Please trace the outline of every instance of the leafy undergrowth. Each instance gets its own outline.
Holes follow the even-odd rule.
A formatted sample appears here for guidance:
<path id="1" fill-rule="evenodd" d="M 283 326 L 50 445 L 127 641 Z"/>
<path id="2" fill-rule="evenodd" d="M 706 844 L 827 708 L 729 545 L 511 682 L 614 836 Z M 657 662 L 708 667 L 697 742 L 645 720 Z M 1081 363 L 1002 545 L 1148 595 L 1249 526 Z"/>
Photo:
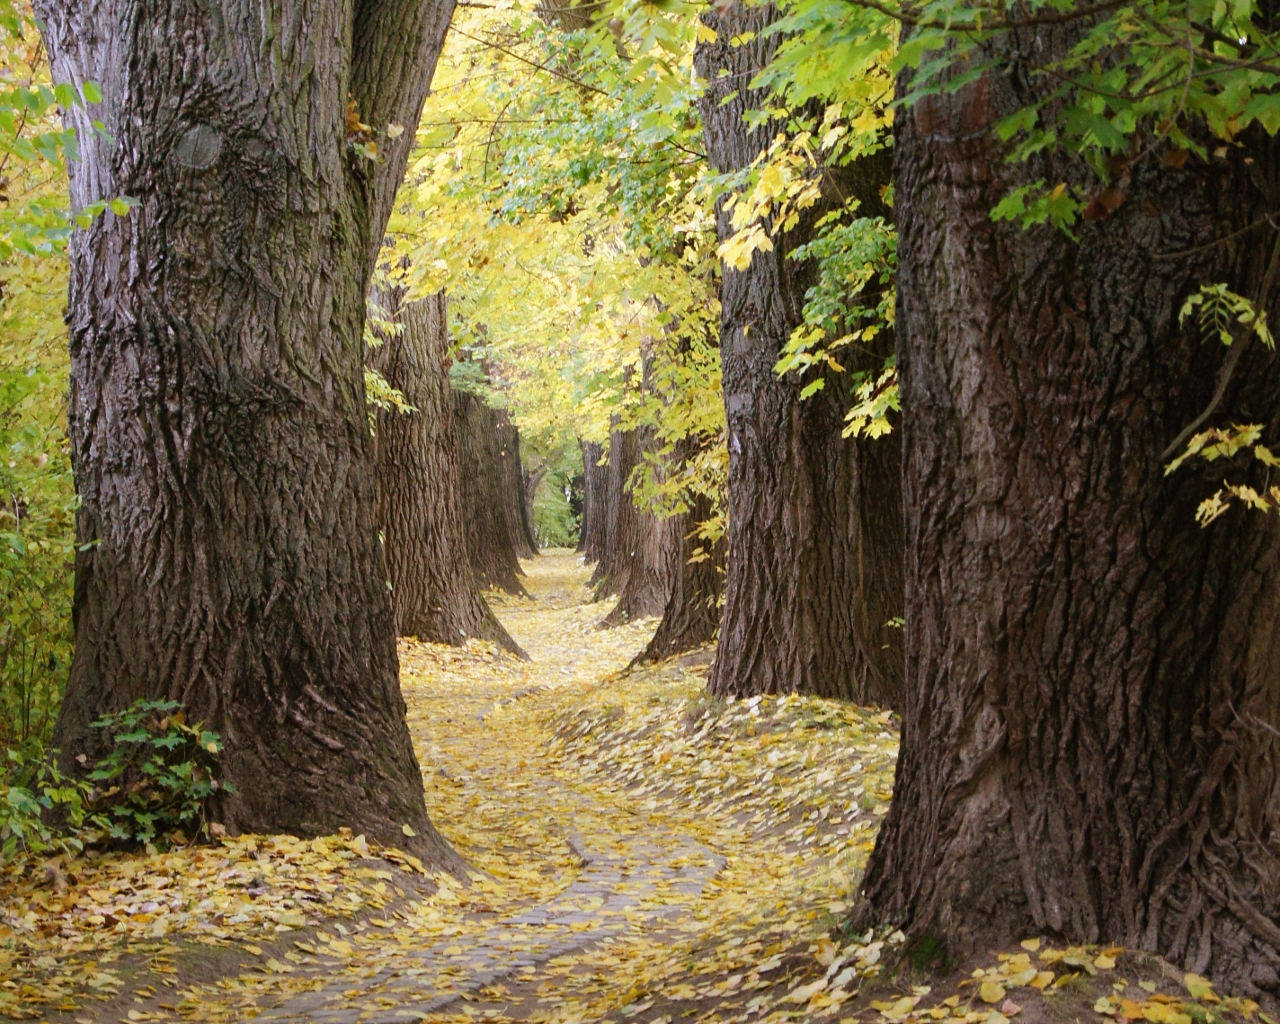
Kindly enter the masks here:
<path id="1" fill-rule="evenodd" d="M 939 976 L 912 970 L 901 935 L 843 935 L 846 904 L 887 808 L 898 739 L 889 713 L 796 696 L 721 703 L 703 693 L 707 652 L 627 674 L 624 668 L 655 626 L 652 620 L 598 631 L 605 607 L 585 603 L 585 570 L 565 553 L 528 565 L 535 601 L 494 598 L 499 616 L 535 660 L 524 663 L 480 643 L 459 650 L 406 640 L 401 646 L 402 684 L 432 818 L 473 868 L 469 885 L 427 874 L 411 859 L 348 834 L 311 840 L 245 836 L 167 853 L 102 855 L 24 862 L 0 878 L 0 1011 L 13 1017 L 68 1021 L 310 1019 L 290 1001 L 313 992 L 352 1021 L 397 1009 L 390 985 L 410 979 L 427 995 L 458 997 L 424 1016 L 429 1020 L 604 1024 L 861 1019 L 865 1022 L 1003 1024 L 1010 1019 L 1207 1024 L 1261 1016 L 1251 1004 L 1221 1000 L 1155 961 L 1113 950 L 1014 949 Z M 521 923 L 523 914 L 550 901 L 574 911 L 560 928 L 569 951 L 527 961 L 553 925 Z M 586 859 L 613 857 L 621 911 L 586 893 Z M 474 980 L 477 951 L 527 959 L 497 979 Z M 703 868 L 697 884 L 675 884 L 689 864 Z M 603 921 L 612 927 L 573 944 Z"/>

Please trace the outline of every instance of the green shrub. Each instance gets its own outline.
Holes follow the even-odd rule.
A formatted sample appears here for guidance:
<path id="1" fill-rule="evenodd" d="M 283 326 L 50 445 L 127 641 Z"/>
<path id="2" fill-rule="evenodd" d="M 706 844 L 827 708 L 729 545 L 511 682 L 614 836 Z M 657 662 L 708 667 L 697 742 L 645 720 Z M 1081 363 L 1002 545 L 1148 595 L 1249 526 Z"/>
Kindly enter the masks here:
<path id="1" fill-rule="evenodd" d="M 222 750 L 218 734 L 202 729 L 202 724 L 188 725 L 179 702 L 139 700 L 124 711 L 105 716 L 93 725 L 106 731 L 114 747 L 109 755 L 97 763 L 88 778 L 99 786 L 90 797 L 96 823 L 101 824 L 110 838 L 147 844 L 159 836 L 180 832 L 198 834 L 206 830 L 205 812 L 208 800 L 220 790 L 233 794 L 233 786 L 215 779 L 216 755 Z"/>
<path id="2" fill-rule="evenodd" d="M 72 652 L 71 605 L 76 500 L 65 433 L 66 343 L 58 312 L 65 299 L 65 277 L 28 260 L 22 266 L 0 268 L 0 483 L 0 744 L 20 746 L 32 738 L 47 742 L 51 736 Z"/>
<path id="3" fill-rule="evenodd" d="M 57 770 L 55 752 L 45 752 L 37 740 L 27 744 L 25 750 L 9 749 L 0 782 L 0 862 L 8 862 L 19 854 L 38 854 L 81 851 L 85 844 L 83 830 L 90 784 L 66 778 Z"/>

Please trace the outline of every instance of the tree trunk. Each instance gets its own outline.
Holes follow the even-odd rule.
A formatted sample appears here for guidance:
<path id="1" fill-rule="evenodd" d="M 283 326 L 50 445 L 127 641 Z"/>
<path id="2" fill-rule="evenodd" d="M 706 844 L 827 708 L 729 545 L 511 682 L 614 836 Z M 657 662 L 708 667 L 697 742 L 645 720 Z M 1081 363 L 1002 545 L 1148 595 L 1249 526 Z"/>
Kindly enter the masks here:
<path id="1" fill-rule="evenodd" d="M 637 507 L 631 483 L 631 474 L 646 458 L 658 455 L 656 435 L 652 427 L 643 424 L 623 439 L 621 448 L 629 465 L 620 467 L 620 486 L 619 508 L 626 509 L 625 517 L 631 521 L 626 525 L 631 541 L 616 552 L 621 564 L 618 570 L 618 601 L 600 625 L 609 627 L 662 613 L 678 569 L 677 560 L 680 554 L 683 533 L 681 517 L 676 516 L 660 519 L 649 510 Z M 648 393 L 652 387 L 653 355 L 645 355 L 641 387 Z M 620 532 L 618 538 L 620 545 L 625 535 Z"/>
<path id="2" fill-rule="evenodd" d="M 812 237 L 813 224 L 825 209 L 821 203 L 796 228 L 775 238 L 772 252 L 757 252 L 747 271 L 723 270 L 721 344 L 729 452 L 729 530 L 725 608 L 709 689 L 716 694 L 804 693 L 891 705 L 900 699 L 901 651 L 899 632 L 887 624 L 901 606 L 901 493 L 896 482 L 900 443 L 896 435 L 874 441 L 842 440 L 841 432 L 850 397 L 838 380 L 802 403 L 799 382 L 773 373 L 780 350 L 802 318 L 805 290 L 815 282 L 814 265 L 787 258 L 792 250 Z M 766 98 L 742 86 L 768 63 L 778 38 L 763 32 L 777 16 L 775 8 L 738 6 L 724 14 L 703 16 L 718 35 L 716 43 L 699 43 L 694 62 L 707 83 L 702 109 L 708 155 L 717 171 L 742 169 L 767 147 L 779 126 L 770 123 L 749 131 L 742 116 Z M 858 191 L 868 216 L 883 210 L 874 186 Z M 876 184 L 874 158 L 860 172 L 867 185 Z M 733 231 L 723 211 L 719 226 L 722 239 Z M 740 46 L 730 42 L 746 32 L 755 33 Z"/>
<path id="3" fill-rule="evenodd" d="M 1079 242 L 1045 226 L 1024 230 L 991 222 L 990 210 L 1010 188 L 1034 180 L 1080 182 L 1079 164 L 1057 153 L 1010 165 L 989 126 L 1035 99 L 1028 84 L 1044 81 L 1021 72 L 989 75 L 952 96 L 930 99 L 894 122 L 900 267 L 898 305 L 907 516 L 906 709 L 894 801 L 867 872 L 865 917 L 898 922 L 960 950 L 1033 934 L 1146 948 L 1217 980 L 1225 990 L 1276 1004 L 1280 985 L 1280 518 L 1237 510 L 1201 529 L 1195 507 L 1232 471 L 1217 463 L 1164 474 L 1162 451 L 1209 404 L 1225 351 L 1177 319 L 1183 301 L 1203 283 L 1220 282 L 1272 311 L 1280 299 L 1274 276 L 1264 285 L 1280 241 L 1264 220 L 1280 198 L 1280 154 L 1275 140 L 1248 133 L 1223 158 L 1175 169 L 1150 158 L 1130 170 L 1123 205 L 1111 218 L 1078 226 Z M 1280 361 L 1251 338 L 1211 424 L 1258 423 L 1280 438 Z M 1051 53 L 1062 34 L 1016 41 L 1022 53 Z"/>
<path id="4" fill-rule="evenodd" d="M 634 432 L 614 429 L 610 435 L 603 499 L 597 507 L 603 515 L 601 553 L 588 586 L 593 588 L 596 602 L 621 593 L 630 568 L 630 553 L 634 550 L 639 539 L 638 511 L 625 492 L 625 485 L 639 458 L 638 443 Z"/>
<path id="5" fill-rule="evenodd" d="M 520 452 L 519 433 L 505 410 L 498 410 L 496 416 L 499 444 L 499 468 L 503 483 L 503 507 L 512 544 L 518 558 L 532 558 L 537 556 L 537 544 L 528 525 L 530 516 L 526 510 L 523 466 Z"/>
<path id="6" fill-rule="evenodd" d="M 658 661 L 712 642 L 721 622 L 721 598 L 723 593 L 726 544 L 724 538 L 711 546 L 694 536 L 695 527 L 712 516 L 711 500 L 698 494 L 688 512 L 673 517 L 672 526 L 678 545 L 667 597 L 658 628 L 650 642 L 632 664 Z M 690 438 L 676 444 L 676 465 L 681 465 L 696 453 L 697 439 Z"/>
<path id="7" fill-rule="evenodd" d="M 634 522 L 633 542 L 618 555 L 625 565 L 618 573 L 623 580 L 615 606 L 600 624 L 606 628 L 662 613 L 674 578 L 678 573 L 677 559 L 681 549 L 683 516 L 676 516 L 660 519 L 650 512 L 636 508 L 631 490 L 626 489 L 619 502 L 628 507 Z"/>
<path id="8" fill-rule="evenodd" d="M 397 634 L 457 646 L 471 636 L 494 641 L 513 653 L 524 654 L 494 615 L 477 589 L 467 556 L 449 374 L 448 338 L 445 293 L 390 310 L 403 328 L 371 351 L 370 362 L 416 410 L 407 416 L 395 410 L 379 412 L 376 438 L 378 501 L 376 520 L 382 530 Z"/>
<path id="9" fill-rule="evenodd" d="M 454 393 L 454 422 L 458 445 L 467 548 L 473 573 L 481 587 L 496 587 L 515 596 L 529 596 L 518 578 L 523 575 L 516 551 L 508 508 L 511 481 L 503 465 L 503 446 L 498 413 L 473 394 L 458 391 Z"/>
<path id="10" fill-rule="evenodd" d="M 438 863 L 459 863 L 429 824 L 399 687 L 392 612 L 373 517 L 374 481 L 363 385 L 363 326 L 368 281 L 453 4 L 412 0 L 354 4 L 325 0 L 275 8 L 240 0 L 191 4 L 39 1 L 37 6 L 56 79 L 101 84 L 103 103 L 67 113 L 83 130 L 81 159 L 70 162 L 72 204 L 124 194 L 140 202 L 128 217 L 103 216 L 71 242 L 69 432 L 80 499 L 74 616 L 77 643 L 55 739 L 69 765 L 105 752 L 94 720 L 139 698 L 174 698 L 225 739 L 221 770 L 237 791 L 218 800 L 213 815 L 233 830 L 314 834 L 350 826 L 382 842 L 415 848 Z M 347 130 L 348 99 L 379 133 L 392 123 L 409 127 L 396 141 L 379 134 L 382 163 L 358 156 Z M 94 133 L 89 117 L 103 119 L 107 132 Z"/>
<path id="11" fill-rule="evenodd" d="M 532 473 L 525 472 L 523 484 L 525 525 L 528 537 L 536 553 L 539 547 L 533 513 L 534 503 L 538 489 L 549 470 L 549 462 L 544 464 Z"/>
<path id="12" fill-rule="evenodd" d="M 608 474 L 607 467 L 598 465 L 602 454 L 602 446 L 592 442 L 581 442 L 583 466 L 583 508 L 578 550 L 583 553 L 585 563 L 598 563 L 603 554 L 606 518 L 606 494 Z"/>

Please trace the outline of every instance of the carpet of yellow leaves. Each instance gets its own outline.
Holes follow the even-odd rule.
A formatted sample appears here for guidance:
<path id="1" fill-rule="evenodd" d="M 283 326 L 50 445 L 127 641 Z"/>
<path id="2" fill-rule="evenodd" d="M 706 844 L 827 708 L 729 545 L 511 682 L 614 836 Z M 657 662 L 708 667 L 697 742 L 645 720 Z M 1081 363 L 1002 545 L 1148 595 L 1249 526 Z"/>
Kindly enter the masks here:
<path id="1" fill-rule="evenodd" d="M 604 607 L 587 603 L 586 571 L 570 553 L 554 553 L 528 564 L 533 600 L 494 597 L 498 614 L 534 660 L 525 663 L 478 642 L 460 650 L 406 640 L 401 643 L 402 684 L 432 818 L 472 867 L 469 882 L 428 874 L 418 861 L 347 832 L 327 837 L 243 836 L 166 852 L 112 853 L 19 862 L 0 873 L 0 1015 L 52 1021 L 295 1021 L 313 1024 L 396 1021 L 664 1024 L 686 1018 L 712 1024 L 852 1019 L 890 1024 L 1010 1024 L 1011 1018 L 1200 1024 L 1269 1019 L 1248 1001 L 1219 998 L 1205 980 L 1117 948 L 1052 948 L 1033 938 L 932 989 L 910 970 L 881 973 L 902 961 L 902 934 L 847 936 L 836 928 L 888 804 L 898 743 L 889 714 L 797 696 L 720 702 L 703 691 L 707 652 L 629 673 L 624 668 L 655 626 L 652 620 L 599 631 Z M 1060 1004 L 1055 1016 L 1023 1010 Z"/>
<path id="2" fill-rule="evenodd" d="M 534 600 L 495 598 L 498 614 L 534 660 L 524 663 L 479 642 L 462 649 L 402 641 L 402 683 L 432 818 L 474 869 L 470 884 L 423 879 L 412 859 L 349 834 L 309 840 L 247 836 L 165 853 L 111 854 L 13 865 L 0 883 L 0 1011 L 16 1018 L 87 1021 L 288 1019 L 299 997 L 323 995 L 335 1019 L 396 1019 L 385 979 L 417 976 L 425 994 L 462 996 L 430 1017 L 570 1021 L 640 1013 L 668 987 L 677 995 L 707 991 L 744 1005 L 788 971 L 785 951 L 817 941 L 832 925 L 887 807 L 898 740 L 886 713 L 798 697 L 720 704 L 703 696 L 705 657 L 626 674 L 623 669 L 654 628 L 652 620 L 599 631 L 605 607 L 587 603 L 586 571 L 571 554 L 557 552 L 527 563 Z M 622 892 L 657 847 L 677 874 L 712 851 L 720 870 L 709 884 L 636 884 L 619 916 L 622 926 L 577 948 L 474 983 L 477 948 L 503 935 L 502 955 L 517 961 L 523 943 L 532 948 L 540 928 L 510 923 L 568 893 L 584 871 L 583 849 L 608 852 L 617 862 Z M 562 930 L 592 933 L 599 900 L 587 900 Z"/>

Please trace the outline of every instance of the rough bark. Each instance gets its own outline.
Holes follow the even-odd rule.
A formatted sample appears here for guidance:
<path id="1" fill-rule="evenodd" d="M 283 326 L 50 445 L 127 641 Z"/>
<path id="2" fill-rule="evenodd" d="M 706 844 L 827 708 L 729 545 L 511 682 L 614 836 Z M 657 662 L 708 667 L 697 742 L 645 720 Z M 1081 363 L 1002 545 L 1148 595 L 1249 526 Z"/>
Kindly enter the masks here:
<path id="1" fill-rule="evenodd" d="M 725 268 L 722 289 L 721 347 L 730 462 L 728 484 L 729 530 L 725 608 L 709 689 L 718 694 L 804 693 L 891 705 L 901 698 L 901 637 L 887 623 L 901 608 L 901 497 L 897 471 L 900 454 L 899 438 L 857 442 L 840 438 L 849 390 L 834 383 L 802 403 L 799 381 L 773 373 L 780 349 L 802 318 L 805 290 L 814 283 L 814 265 L 787 258 L 792 249 L 810 239 L 822 203 L 794 229 L 776 238 L 773 252 L 757 252 L 747 271 Z M 707 83 L 702 110 L 708 156 L 718 171 L 745 167 L 773 140 L 776 124 L 748 130 L 742 115 L 764 99 L 744 86 L 769 60 L 778 37 L 762 32 L 777 15 L 774 7 L 737 7 L 703 17 L 718 34 L 715 43 L 699 43 L 694 62 Z M 876 188 L 880 160 L 869 160 L 849 173 L 865 214 L 884 212 Z M 719 228 L 722 239 L 732 230 L 722 211 Z M 748 31 L 755 35 L 740 46 L 730 42 Z"/>
<path id="2" fill-rule="evenodd" d="M 533 514 L 534 502 L 539 488 L 549 469 L 549 463 L 545 463 L 533 472 L 525 472 L 523 482 L 525 527 L 528 539 L 536 554 L 539 546 Z"/>
<path id="3" fill-rule="evenodd" d="M 371 350 L 369 361 L 392 386 L 400 390 L 415 411 L 406 415 L 394 410 L 380 412 L 376 423 L 377 497 L 376 521 L 382 531 L 397 635 L 459 646 L 472 636 L 493 641 L 516 654 L 525 654 L 497 620 L 477 588 L 468 560 L 463 523 L 457 447 L 453 427 L 453 402 L 450 388 L 446 297 L 444 293 L 389 310 L 402 328 Z"/>
<path id="4" fill-rule="evenodd" d="M 644 431 L 614 430 L 611 435 L 607 473 L 599 500 L 593 499 L 593 517 L 598 511 L 604 520 L 600 559 L 587 586 L 594 587 L 597 602 L 617 594 L 617 602 L 600 624 L 604 628 L 662 613 L 676 568 L 675 563 L 680 543 L 677 524 L 671 519 L 663 520 L 636 506 L 630 485 L 631 472 L 639 465 L 643 446 L 647 443 Z"/>
<path id="5" fill-rule="evenodd" d="M 726 549 L 727 545 L 724 538 L 711 546 L 694 535 L 697 525 L 710 518 L 712 511 L 710 499 L 698 494 L 688 512 L 672 517 L 672 527 L 678 545 L 661 621 L 649 644 L 634 660 L 632 665 L 658 661 L 696 648 L 713 640 L 720 625 Z M 675 458 L 677 466 L 692 457 L 696 450 L 697 439 L 687 439 L 676 446 Z"/>
<path id="6" fill-rule="evenodd" d="M 864 917 L 895 921 L 959 950 L 1036 933 L 1149 949 L 1217 980 L 1225 990 L 1275 1004 L 1280 992 L 1280 644 L 1280 518 L 1237 510 L 1201 529 L 1195 507 L 1228 475 L 1262 484 L 1262 467 L 1189 466 L 1165 477 L 1162 452 L 1209 404 L 1226 353 L 1177 320 L 1183 301 L 1203 283 L 1220 281 L 1271 311 L 1280 299 L 1275 277 L 1264 283 L 1280 243 L 1265 217 L 1280 206 L 1280 157 L 1275 140 L 1248 134 L 1223 157 L 1175 169 L 1151 158 L 1126 173 L 1124 205 L 1110 218 L 1078 226 L 1078 242 L 1045 226 L 1025 231 L 991 222 L 989 211 L 1010 188 L 1035 179 L 1080 182 L 1078 166 L 1059 154 L 1010 165 L 990 128 L 1000 117 L 1035 100 L 1037 77 L 1009 68 L 895 119 L 900 271 L 897 320 L 904 422 L 907 525 L 906 707 L 895 799 L 867 871 Z M 1246 344 L 1212 424 L 1257 422 L 1280 437 L 1280 361 L 1254 340 Z M 1052 55 L 1063 33 L 1017 40 L 1020 52 Z"/>
<path id="7" fill-rule="evenodd" d="M 680 553 L 683 521 L 679 515 L 661 519 L 650 512 L 636 507 L 630 488 L 624 487 L 619 506 L 627 506 L 627 515 L 632 521 L 631 543 L 617 553 L 621 564 L 618 574 L 622 580 L 615 605 L 602 622 L 602 626 L 609 627 L 662 613 L 675 576 L 678 572 L 677 559 Z M 645 446 L 646 441 L 642 430 L 634 432 L 634 443 L 638 452 Z"/>
<path id="8" fill-rule="evenodd" d="M 71 241 L 69 432 L 80 504 L 74 607 L 76 648 L 55 739 L 68 763 L 104 752 L 92 721 L 139 698 L 173 697 L 224 737 L 221 769 L 237 791 L 218 800 L 212 814 L 233 830 L 321 833 L 348 825 L 387 843 L 411 846 L 438 863 L 458 863 L 428 821 L 398 682 L 392 613 L 373 518 L 372 452 L 364 402 L 362 329 L 368 280 L 414 133 L 381 140 L 384 163 L 359 158 L 346 134 L 348 99 L 372 126 L 415 125 L 452 11 L 452 0 L 275 4 L 230 0 L 177 4 L 127 0 L 36 3 L 56 79 L 100 84 L 104 102 L 67 115 L 83 129 L 80 160 L 70 162 L 72 205 L 120 194 L 140 202 L 128 217 L 103 216 Z M 108 131 L 96 134 L 84 121 L 101 117 Z"/>
<path id="9" fill-rule="evenodd" d="M 503 508 L 511 541 L 518 558 L 532 558 L 537 556 L 537 544 L 529 525 L 530 515 L 526 507 L 523 465 L 520 452 L 519 431 L 512 423 L 507 412 L 499 410 L 496 418 L 499 443 L 499 469 L 502 475 L 503 499 Z"/>
<path id="10" fill-rule="evenodd" d="M 598 465 L 603 453 L 602 445 L 591 442 L 581 442 L 583 465 L 583 509 L 578 550 L 583 553 L 586 564 L 597 563 L 603 556 L 607 514 L 605 506 L 607 502 L 606 492 L 608 476 L 607 466 Z"/>
<path id="11" fill-rule="evenodd" d="M 484 587 L 496 587 L 515 596 L 529 596 L 518 578 L 524 573 L 520 567 L 508 509 L 510 479 L 503 466 L 503 439 L 500 428 L 499 413 L 473 394 L 457 390 L 454 394 L 454 422 L 459 452 L 465 532 L 470 563 L 478 583 Z"/>
<path id="12" fill-rule="evenodd" d="M 601 513 L 603 538 L 599 560 L 588 584 L 594 591 L 596 601 L 604 600 L 621 592 L 631 566 L 630 554 L 635 548 L 639 538 L 639 512 L 625 492 L 625 485 L 639 458 L 638 442 L 634 432 L 614 429 L 610 434 L 604 484 L 600 501 L 596 508 Z"/>

